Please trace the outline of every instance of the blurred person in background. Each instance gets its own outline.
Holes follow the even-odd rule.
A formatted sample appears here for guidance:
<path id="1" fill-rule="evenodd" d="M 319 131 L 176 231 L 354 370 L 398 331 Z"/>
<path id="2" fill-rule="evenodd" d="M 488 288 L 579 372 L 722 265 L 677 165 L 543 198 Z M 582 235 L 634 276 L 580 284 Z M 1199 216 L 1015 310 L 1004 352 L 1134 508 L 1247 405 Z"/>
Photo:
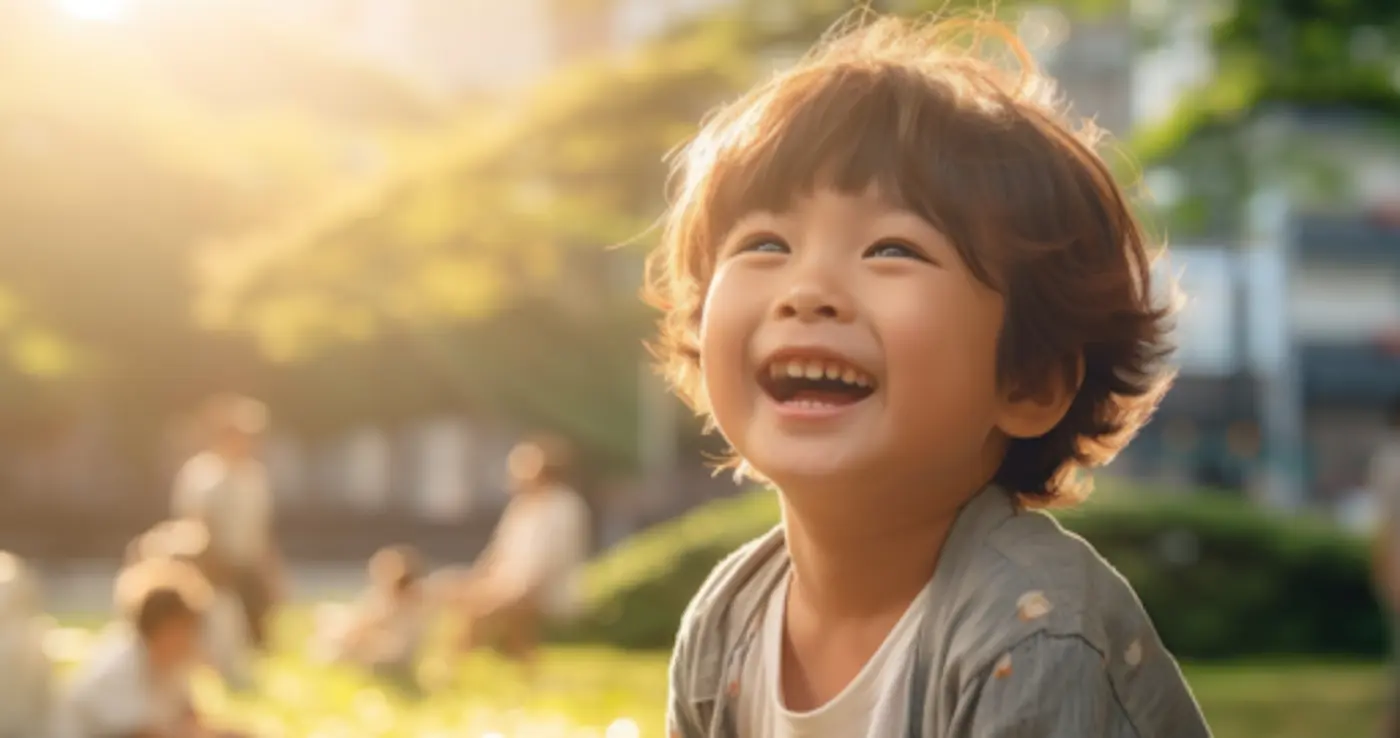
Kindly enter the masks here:
<path id="1" fill-rule="evenodd" d="M 230 690 L 240 692 L 252 687 L 252 651 L 245 614 L 237 593 L 218 578 L 226 574 L 209 548 L 209 534 L 203 523 L 193 520 L 176 520 L 161 523 L 134 540 L 128 547 L 125 565 L 129 568 L 150 560 L 161 559 L 175 560 L 194 567 L 211 587 L 210 603 L 202 621 L 202 649 L 209 662 Z"/>
<path id="2" fill-rule="evenodd" d="M 1368 477 L 1368 486 L 1376 508 L 1381 514 L 1373 552 L 1373 564 L 1376 586 L 1385 607 L 1389 608 L 1393 624 L 1392 642 L 1400 642 L 1400 395 L 1390 401 L 1386 416 L 1387 433 L 1372 459 Z M 1400 675 L 1394 681 L 1388 720 L 1387 735 L 1400 737 Z"/>
<path id="3" fill-rule="evenodd" d="M 464 653 L 489 642 L 532 672 L 542 624 L 571 618 L 579 603 L 579 577 L 589 551 L 590 518 L 586 503 L 568 481 L 572 463 L 572 450 L 567 442 L 554 437 L 544 436 L 517 445 L 507 458 L 513 493 L 488 547 L 464 576 L 446 586 L 464 620 L 458 647 Z"/>
<path id="4" fill-rule="evenodd" d="M 249 637 L 254 647 L 264 649 L 267 644 L 267 621 L 280 587 L 280 564 L 273 537 L 272 501 L 265 468 L 257 457 L 260 442 L 268 426 L 268 410 L 262 402 L 238 395 L 221 395 L 208 400 L 203 413 L 207 447 L 185 463 L 175 478 L 172 511 L 176 518 L 201 521 L 209 533 L 209 557 L 205 573 L 218 569 L 219 575 L 211 577 L 217 586 L 235 591 L 245 613 Z"/>
<path id="5" fill-rule="evenodd" d="M 30 738 L 47 735 L 47 723 L 51 708 L 52 666 L 44 650 L 44 639 L 47 629 L 40 606 L 37 584 L 21 558 L 0 550 L 0 664 L 5 668 L 0 682 L 0 738 Z"/>
<path id="6" fill-rule="evenodd" d="M 407 546 L 381 548 L 371 559 L 368 566 L 369 587 L 356 604 L 347 610 L 327 608 L 318 612 L 317 629 L 322 660 L 358 665 L 385 679 L 416 692 L 418 688 L 416 666 L 429 621 L 430 612 L 424 595 L 421 557 L 415 549 Z"/>
<path id="7" fill-rule="evenodd" d="M 56 719 L 58 729 L 55 738 L 197 738 L 229 737 L 237 734 L 211 730 L 203 722 L 192 703 L 190 677 L 201 656 L 200 639 L 203 619 L 211 602 L 212 590 L 196 568 L 185 563 L 164 558 L 151 558 L 128 567 L 119 575 L 114 590 L 120 619 L 108 627 L 92 653 L 78 669 L 60 703 Z"/>

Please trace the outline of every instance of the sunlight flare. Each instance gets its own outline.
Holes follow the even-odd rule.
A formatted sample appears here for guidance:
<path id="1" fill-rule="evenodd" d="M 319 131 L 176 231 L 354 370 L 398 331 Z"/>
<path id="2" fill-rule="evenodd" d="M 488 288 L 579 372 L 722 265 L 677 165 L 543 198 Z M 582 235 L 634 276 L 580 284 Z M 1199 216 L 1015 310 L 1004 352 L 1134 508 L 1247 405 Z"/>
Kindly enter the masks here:
<path id="1" fill-rule="evenodd" d="M 114 21 L 120 19 L 126 10 L 127 0 L 57 0 L 58 7 L 67 14 L 80 20 L 97 21 Z"/>

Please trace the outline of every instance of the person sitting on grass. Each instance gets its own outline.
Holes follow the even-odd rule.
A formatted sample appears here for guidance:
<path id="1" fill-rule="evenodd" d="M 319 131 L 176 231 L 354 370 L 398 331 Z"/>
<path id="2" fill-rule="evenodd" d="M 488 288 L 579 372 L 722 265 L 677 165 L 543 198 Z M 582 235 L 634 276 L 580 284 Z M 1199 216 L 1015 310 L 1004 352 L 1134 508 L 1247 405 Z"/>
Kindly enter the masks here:
<path id="1" fill-rule="evenodd" d="M 211 588 L 196 569 L 186 563 L 162 558 L 152 558 L 130 565 L 119 574 L 115 588 L 115 598 L 121 619 L 109 626 L 86 661 L 78 669 L 61 700 L 58 717 L 60 738 L 232 738 L 239 733 L 213 730 L 206 726 L 191 702 L 190 674 L 199 662 L 201 625 L 212 596 Z"/>
<path id="2" fill-rule="evenodd" d="M 136 539 L 127 547 L 127 566 L 151 559 L 171 559 L 183 562 L 195 568 L 211 586 L 211 599 L 203 623 L 201 643 L 209 663 L 231 691 L 244 692 L 253 686 L 252 672 L 254 651 L 243 607 L 235 590 L 228 586 L 219 586 L 225 573 L 210 548 L 207 529 L 201 522 L 187 519 L 162 522 Z"/>
<path id="3" fill-rule="evenodd" d="M 0 550 L 0 665 L 4 669 L 0 684 L 0 738 L 30 738 L 46 735 L 52 695 L 52 665 L 44 649 L 44 638 L 48 629 L 43 618 L 36 584 L 31 573 L 19 557 Z"/>
<path id="4" fill-rule="evenodd" d="M 429 611 L 423 591 L 421 558 L 415 549 L 407 546 L 381 548 L 371 559 L 368 566 L 369 588 L 347 613 L 327 609 L 321 611 L 317 630 L 323 634 L 328 660 L 362 666 L 379 676 L 416 691 L 417 687 L 416 666 L 429 621 Z"/>
<path id="5" fill-rule="evenodd" d="M 562 439 L 542 437 L 517 445 L 507 461 L 512 482 L 512 497 L 485 552 L 478 558 L 469 571 L 444 585 L 464 621 L 457 647 L 461 654 L 490 642 L 506 655 L 519 661 L 532 674 L 542 624 L 570 618 L 578 606 L 578 579 L 588 554 L 589 512 L 581 496 L 567 483 L 571 450 Z"/>

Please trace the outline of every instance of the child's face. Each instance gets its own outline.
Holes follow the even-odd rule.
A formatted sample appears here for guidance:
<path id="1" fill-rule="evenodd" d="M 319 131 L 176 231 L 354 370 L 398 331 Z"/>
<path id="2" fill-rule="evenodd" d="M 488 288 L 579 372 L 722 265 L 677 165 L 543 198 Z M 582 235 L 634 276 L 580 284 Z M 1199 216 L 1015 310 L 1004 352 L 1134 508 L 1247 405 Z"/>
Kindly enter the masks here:
<path id="1" fill-rule="evenodd" d="M 196 663 L 200 656 L 200 622 L 196 616 L 174 618 L 159 625 L 148 638 L 147 642 L 152 664 L 161 670 L 174 670 Z"/>
<path id="2" fill-rule="evenodd" d="M 854 196 L 818 187 L 812 196 L 795 199 L 789 213 L 753 213 L 741 219 L 719 246 L 715 273 L 708 292 L 700 334 L 702 373 L 714 418 L 724 435 L 748 464 L 782 488 L 922 483 L 934 478 L 953 484 L 983 482 L 994 470 L 999 451 L 996 351 L 1004 311 L 1001 296 L 977 280 L 942 234 L 917 215 L 890 204 L 873 190 Z M 824 381 L 803 381 L 820 375 Z"/>

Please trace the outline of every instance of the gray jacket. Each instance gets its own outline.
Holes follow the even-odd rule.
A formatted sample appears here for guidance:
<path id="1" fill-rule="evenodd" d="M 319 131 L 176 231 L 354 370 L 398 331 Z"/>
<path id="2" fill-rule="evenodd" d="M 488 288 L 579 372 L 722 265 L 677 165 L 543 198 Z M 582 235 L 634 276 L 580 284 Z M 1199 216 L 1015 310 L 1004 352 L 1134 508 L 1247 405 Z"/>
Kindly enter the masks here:
<path id="1" fill-rule="evenodd" d="M 1174 658 L 1166 651 L 1130 585 L 1083 540 L 1066 531 L 1048 514 L 1017 509 L 1010 494 L 991 486 L 963 507 L 942 550 L 911 666 L 908 714 L 902 720 L 907 738 L 1201 738 L 1211 734 Z M 668 728 L 672 738 L 764 738 L 738 735 L 735 711 L 746 650 L 754 643 L 764 607 L 790 564 L 780 527 L 732 554 L 716 568 L 689 606 L 681 625 L 671 665 Z"/>

